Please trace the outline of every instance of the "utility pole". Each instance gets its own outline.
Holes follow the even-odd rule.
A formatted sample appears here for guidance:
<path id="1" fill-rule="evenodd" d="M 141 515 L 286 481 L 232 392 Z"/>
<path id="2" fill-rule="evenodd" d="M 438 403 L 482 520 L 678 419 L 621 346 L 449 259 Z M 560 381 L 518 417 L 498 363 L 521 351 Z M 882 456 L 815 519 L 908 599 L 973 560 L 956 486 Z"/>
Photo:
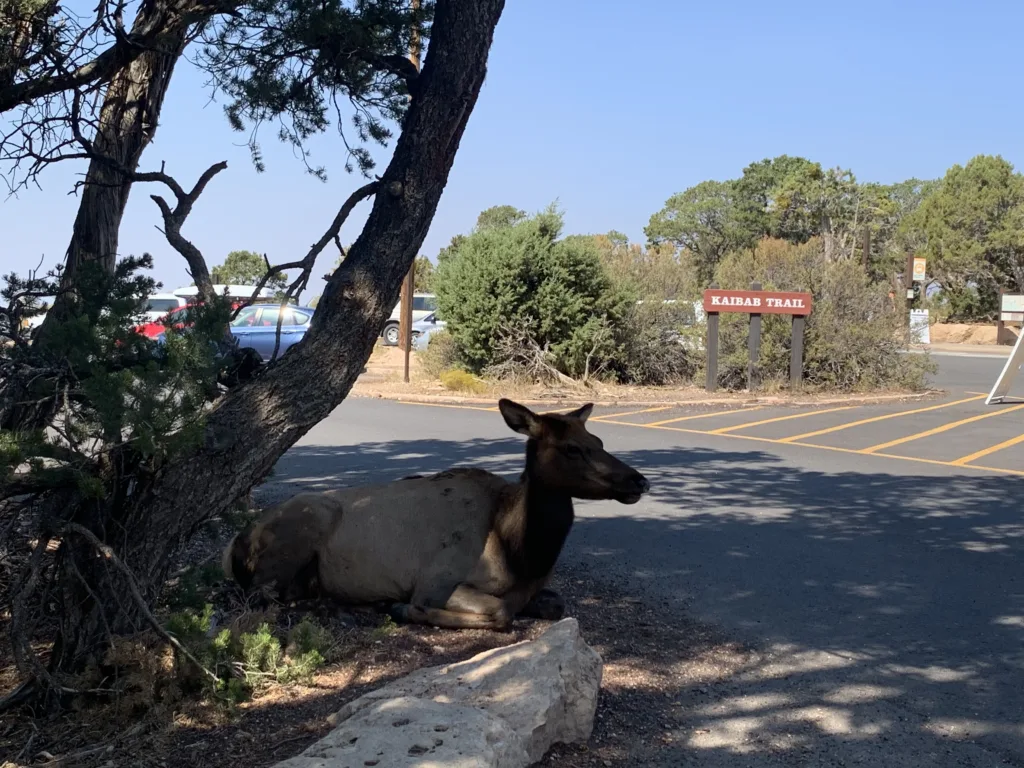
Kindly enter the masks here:
<path id="1" fill-rule="evenodd" d="M 402 284 L 399 332 L 399 345 L 404 353 L 404 370 L 403 381 L 408 384 L 410 377 L 411 334 L 413 296 L 415 287 L 415 258 Z M 420 68 L 420 49 L 421 45 L 418 33 L 418 28 L 414 26 L 411 37 L 409 58 L 418 72 Z M 420 0 L 411 0 L 412 11 L 418 11 L 420 7 Z"/>

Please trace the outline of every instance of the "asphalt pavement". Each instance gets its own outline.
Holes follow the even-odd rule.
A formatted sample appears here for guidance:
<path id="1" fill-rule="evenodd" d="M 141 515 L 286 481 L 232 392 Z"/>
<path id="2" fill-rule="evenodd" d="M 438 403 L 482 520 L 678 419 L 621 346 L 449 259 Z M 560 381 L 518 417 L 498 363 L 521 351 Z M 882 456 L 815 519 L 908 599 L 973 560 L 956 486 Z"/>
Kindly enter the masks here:
<path id="1" fill-rule="evenodd" d="M 639 505 L 579 501 L 577 519 L 564 556 L 566 567 L 579 565 L 665 612 L 712 623 L 756 651 L 745 668 L 709 690 L 705 706 L 692 708 L 676 726 L 678 737 L 656 764 L 731 765 L 1024 766 L 1024 399 L 986 407 L 983 400 L 1005 360 L 940 356 L 935 384 L 949 391 L 939 399 L 852 407 L 596 409 L 589 425 L 611 451 L 649 476 L 653 490 Z M 266 501 L 306 489 L 383 480 L 470 464 L 515 476 L 522 468 L 523 439 L 507 429 L 497 411 L 349 399 L 286 454 L 259 495 Z"/>

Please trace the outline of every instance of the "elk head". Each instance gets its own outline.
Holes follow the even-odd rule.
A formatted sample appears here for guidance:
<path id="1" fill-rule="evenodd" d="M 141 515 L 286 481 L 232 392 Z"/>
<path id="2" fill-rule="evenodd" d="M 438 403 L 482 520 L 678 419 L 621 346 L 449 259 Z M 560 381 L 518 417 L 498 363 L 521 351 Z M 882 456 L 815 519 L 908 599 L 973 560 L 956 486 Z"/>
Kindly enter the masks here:
<path id="1" fill-rule="evenodd" d="M 536 414 L 525 406 L 503 398 L 497 404 L 506 423 L 511 429 L 528 437 L 526 475 L 547 488 L 579 499 L 613 499 L 625 504 L 635 504 L 651 485 L 643 475 L 605 450 L 601 439 L 587 431 L 585 423 L 594 406 L 592 402 L 566 414 Z"/>

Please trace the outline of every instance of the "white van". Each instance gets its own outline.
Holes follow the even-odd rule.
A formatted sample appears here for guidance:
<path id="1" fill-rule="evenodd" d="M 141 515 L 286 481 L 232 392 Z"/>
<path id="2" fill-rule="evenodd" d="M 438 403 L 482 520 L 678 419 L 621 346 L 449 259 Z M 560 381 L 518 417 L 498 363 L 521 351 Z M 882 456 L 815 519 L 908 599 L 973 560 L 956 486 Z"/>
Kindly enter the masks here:
<path id="1" fill-rule="evenodd" d="M 435 293 L 413 293 L 412 319 L 414 323 L 422 319 L 436 310 L 437 306 Z M 388 346 L 398 345 L 400 324 L 401 300 L 395 306 L 389 319 L 382 330 L 383 343 Z"/>
<path id="2" fill-rule="evenodd" d="M 167 313 L 187 304 L 186 298 L 170 293 L 155 293 L 147 297 L 143 314 L 147 322 L 156 322 Z"/>
<path id="3" fill-rule="evenodd" d="M 227 296 L 242 298 L 247 298 L 251 297 L 256 289 L 256 285 L 239 285 L 215 284 L 213 287 L 215 293 L 219 295 L 225 295 L 225 288 Z M 198 295 L 198 288 L 194 285 L 179 287 L 172 292 L 174 296 L 181 297 L 187 299 L 192 299 Z M 274 294 L 270 288 L 264 287 L 259 291 L 258 298 L 271 298 Z"/>

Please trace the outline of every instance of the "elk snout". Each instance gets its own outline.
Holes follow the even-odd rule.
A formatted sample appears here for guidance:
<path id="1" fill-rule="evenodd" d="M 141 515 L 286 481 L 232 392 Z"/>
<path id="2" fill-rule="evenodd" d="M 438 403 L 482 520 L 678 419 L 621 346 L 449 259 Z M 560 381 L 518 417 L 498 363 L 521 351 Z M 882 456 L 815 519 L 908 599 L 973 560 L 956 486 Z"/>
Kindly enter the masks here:
<path id="1" fill-rule="evenodd" d="M 650 487 L 650 483 L 646 477 L 639 472 L 632 469 L 620 484 L 620 490 L 617 496 L 617 500 L 625 504 L 634 504 L 638 502 L 643 494 L 649 491 Z"/>

